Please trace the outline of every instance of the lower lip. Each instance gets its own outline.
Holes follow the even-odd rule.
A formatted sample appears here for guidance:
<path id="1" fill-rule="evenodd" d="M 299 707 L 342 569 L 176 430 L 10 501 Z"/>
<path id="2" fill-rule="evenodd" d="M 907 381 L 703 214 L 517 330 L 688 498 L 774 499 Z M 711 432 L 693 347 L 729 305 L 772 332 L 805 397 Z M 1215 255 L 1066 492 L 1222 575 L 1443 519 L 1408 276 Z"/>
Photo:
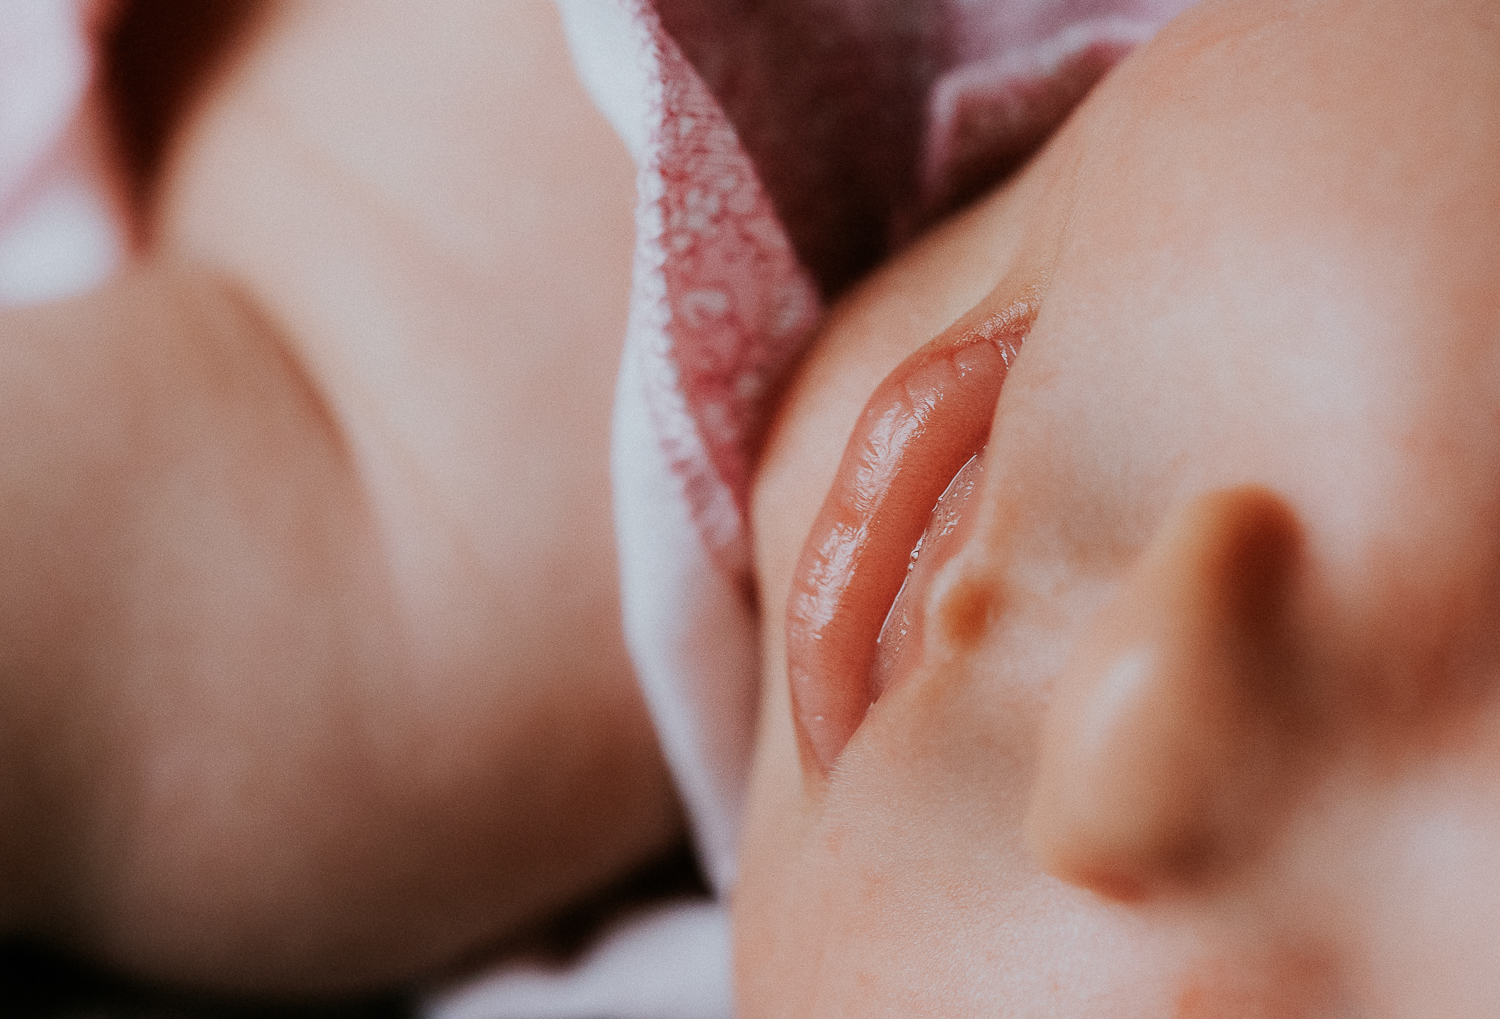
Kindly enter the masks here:
<path id="1" fill-rule="evenodd" d="M 920 656 L 916 653 L 922 646 L 923 613 L 920 609 L 926 590 L 937 570 L 951 556 L 951 546 L 959 541 L 958 528 L 964 509 L 984 477 L 982 450 L 967 461 L 939 498 L 927 526 L 911 553 L 907 571 L 879 633 L 871 675 L 871 702 L 875 701 L 910 672 L 912 665 Z"/>
<path id="2" fill-rule="evenodd" d="M 809 535 L 795 571 L 787 615 L 787 661 L 793 713 L 804 755 L 827 774 L 879 693 L 874 674 L 880 630 L 907 575 L 913 549 L 927 527 L 940 496 L 987 439 L 998 397 L 1011 361 L 1033 316 L 1028 306 L 987 319 L 980 326 L 947 332 L 911 355 L 884 380 L 868 401 L 846 448 L 837 476 Z"/>

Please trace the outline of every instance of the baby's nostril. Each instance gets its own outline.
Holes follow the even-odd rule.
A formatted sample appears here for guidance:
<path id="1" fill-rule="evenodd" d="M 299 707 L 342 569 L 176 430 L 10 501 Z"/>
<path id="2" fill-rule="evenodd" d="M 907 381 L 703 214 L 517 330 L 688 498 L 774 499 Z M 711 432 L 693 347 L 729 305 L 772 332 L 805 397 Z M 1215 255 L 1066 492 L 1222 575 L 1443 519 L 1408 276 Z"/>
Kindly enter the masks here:
<path id="1" fill-rule="evenodd" d="M 1285 726 L 1281 687 L 1289 686 L 1287 629 L 1275 624 L 1300 565 L 1300 528 L 1290 509 L 1274 494 L 1253 485 L 1202 494 L 1169 516 L 1123 582 L 1119 595 L 1085 628 L 1055 686 L 1028 824 L 1032 845 L 1050 872 L 1110 897 L 1131 898 L 1155 889 L 1197 882 L 1238 865 L 1266 830 L 1272 801 L 1283 793 L 1301 752 Z"/>
<path id="2" fill-rule="evenodd" d="M 989 625 L 999 615 L 1000 594 L 994 584 L 971 576 L 963 576 L 946 588 L 935 608 L 935 617 L 940 629 L 940 635 L 945 644 L 963 649 L 972 646 L 986 633 Z"/>

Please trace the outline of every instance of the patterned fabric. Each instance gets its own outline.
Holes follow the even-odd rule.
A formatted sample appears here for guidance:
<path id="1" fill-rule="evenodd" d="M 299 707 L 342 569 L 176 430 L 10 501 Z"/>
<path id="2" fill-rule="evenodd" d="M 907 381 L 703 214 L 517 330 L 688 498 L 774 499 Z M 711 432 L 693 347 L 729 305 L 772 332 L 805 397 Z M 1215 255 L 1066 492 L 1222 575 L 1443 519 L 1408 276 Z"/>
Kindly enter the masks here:
<path id="1" fill-rule="evenodd" d="M 730 887 L 756 704 L 756 613 L 749 572 L 746 509 L 751 469 L 773 396 L 810 336 L 824 302 L 928 224 L 1020 166 L 1111 66 L 1193 0 L 589 0 L 559 0 L 582 79 L 632 150 L 639 168 L 638 236 L 633 299 L 616 407 L 614 470 L 627 636 L 710 877 L 720 891 Z"/>
<path id="2" fill-rule="evenodd" d="M 580 76 L 633 153 L 639 168 L 638 234 L 632 304 L 617 394 L 613 466 L 627 635 L 710 879 L 721 892 L 730 888 L 756 706 L 758 613 L 750 580 L 746 504 L 755 453 L 777 388 L 814 330 L 824 303 L 906 240 L 1022 163 L 1115 61 L 1194 0 L 559 0 Z M 7 0 L 0 26 L 0 304 L 58 296 L 100 281 L 122 256 L 129 234 L 107 170 L 90 99 L 91 31 L 111 5 L 87 0 Z M 428 1004 L 432 1017 L 522 1014 L 558 1016 L 728 1016 L 727 934 L 721 906 L 672 906 L 619 929 L 573 972 L 515 971 Z M 699 957 L 690 988 L 670 963 Z"/>

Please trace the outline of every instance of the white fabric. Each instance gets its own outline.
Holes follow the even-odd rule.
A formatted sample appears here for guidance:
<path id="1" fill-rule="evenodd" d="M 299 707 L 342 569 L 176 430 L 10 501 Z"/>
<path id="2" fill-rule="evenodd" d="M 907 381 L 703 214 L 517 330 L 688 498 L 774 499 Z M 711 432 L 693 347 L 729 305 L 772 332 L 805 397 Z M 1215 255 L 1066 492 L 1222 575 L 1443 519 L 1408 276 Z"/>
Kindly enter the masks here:
<path id="1" fill-rule="evenodd" d="M 127 230 L 106 164 L 104 132 L 88 99 L 93 70 L 88 33 L 99 7 L 90 0 L 6 0 L 0 23 L 0 305 L 18 305 L 55 299 L 81 292 L 104 280 L 119 264 L 127 247 Z"/>
<path id="2" fill-rule="evenodd" d="M 698 851 L 713 887 L 723 892 L 731 888 L 748 765 L 752 746 L 758 656 L 755 623 L 740 593 L 730 588 L 701 541 L 655 429 L 642 378 L 644 356 L 638 346 L 627 345 L 617 390 L 612 463 L 617 531 L 628 538 L 619 549 L 626 634 L 660 738 L 682 798 L 692 816 Z"/>
<path id="3" fill-rule="evenodd" d="M 514 962 L 462 987 L 430 999 L 422 1009 L 423 1019 L 730 1019 L 729 927 L 723 906 L 710 902 L 675 902 L 638 913 L 607 932 L 577 965 L 560 970 L 524 961 Z"/>
<path id="4" fill-rule="evenodd" d="M 647 163 L 652 110 L 660 106 L 660 81 L 653 54 L 640 21 L 626 5 L 613 0 L 556 0 L 575 67 L 590 96 L 621 137 L 638 167 Z"/>
<path id="5" fill-rule="evenodd" d="M 635 284 L 615 409 L 612 463 L 627 639 L 710 881 L 721 894 L 731 889 L 756 710 L 757 622 L 748 594 L 748 533 L 743 511 L 754 439 L 780 375 L 796 356 L 821 310 L 817 287 L 844 283 L 859 265 L 801 264 L 790 238 L 837 261 L 846 221 L 897 236 L 915 229 L 1023 157 L 1108 65 L 1192 0 L 808 0 L 557 0 L 582 82 L 628 146 L 640 169 Z M 123 256 L 128 236 L 84 102 L 92 69 L 87 35 L 102 6 L 91 0 L 6 0 L 0 27 L 0 304 L 42 300 L 84 289 L 107 275 Z M 719 1019 L 731 1015 L 728 922 L 722 904 L 678 901 L 638 914 L 606 932 L 576 964 L 560 969 L 519 961 L 425 1003 L 427 1019 Z M 864 141 L 865 120 L 820 116 L 829 108 L 885 123 L 890 101 L 921 113 L 903 131 Z M 867 185 L 890 192 L 885 206 L 852 210 L 850 220 L 819 216 L 820 201 L 859 196 Z M 733 124 L 683 52 L 688 42 L 695 58 L 715 67 L 715 88 L 750 82 L 733 96 Z M 843 65 L 792 53 L 805 33 L 826 30 Z M 664 26 L 658 11 L 669 11 L 692 39 L 677 39 Z M 907 87 L 916 77 L 891 71 L 926 67 L 934 77 Z M 776 185 L 782 223 L 761 177 Z M 934 31 L 904 35 L 908 21 Z M 841 175 L 864 174 L 854 187 Z"/>
<path id="6" fill-rule="evenodd" d="M 711 884 L 722 894 L 731 887 L 753 737 L 758 669 L 756 620 L 745 593 L 749 546 L 733 483 L 722 475 L 739 437 L 736 423 L 808 333 L 818 311 L 815 297 L 729 124 L 642 0 L 558 0 L 581 76 L 638 160 L 637 238 L 631 308 L 616 398 L 612 463 L 625 635 L 667 759 L 689 817 L 698 853 Z M 712 357 L 728 369 L 690 374 L 691 354 L 718 343 Z M 715 449 L 716 437 L 732 447 Z"/>

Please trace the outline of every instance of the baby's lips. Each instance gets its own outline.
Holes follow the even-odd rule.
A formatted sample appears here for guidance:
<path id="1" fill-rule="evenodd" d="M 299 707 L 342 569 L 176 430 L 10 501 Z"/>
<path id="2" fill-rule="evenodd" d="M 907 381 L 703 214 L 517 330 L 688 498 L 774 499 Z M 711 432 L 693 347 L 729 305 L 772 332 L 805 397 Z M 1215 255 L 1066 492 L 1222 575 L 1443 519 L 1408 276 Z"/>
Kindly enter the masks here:
<path id="1" fill-rule="evenodd" d="M 793 716 L 803 749 L 826 774 L 860 723 L 875 697 L 871 676 L 881 627 L 905 576 L 910 557 L 938 500 L 956 474 L 986 443 L 998 397 L 1011 361 L 1036 312 L 1030 302 L 1019 302 L 974 324 L 971 315 L 911 355 L 886 377 L 869 399 L 850 438 L 833 485 L 812 528 L 794 572 L 787 617 L 787 661 Z"/>

